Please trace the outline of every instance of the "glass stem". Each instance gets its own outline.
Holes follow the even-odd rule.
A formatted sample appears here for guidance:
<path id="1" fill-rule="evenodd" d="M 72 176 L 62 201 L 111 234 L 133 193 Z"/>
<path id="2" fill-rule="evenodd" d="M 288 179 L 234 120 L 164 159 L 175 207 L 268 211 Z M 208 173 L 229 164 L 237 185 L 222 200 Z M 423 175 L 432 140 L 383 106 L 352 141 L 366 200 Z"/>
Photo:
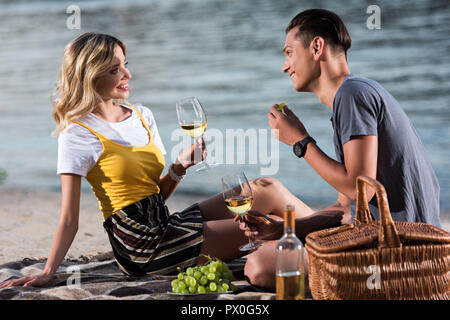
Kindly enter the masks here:
<path id="1" fill-rule="evenodd" d="M 249 243 L 252 247 L 254 244 L 253 237 L 251 236 L 247 237 L 249 238 Z M 244 222 L 244 216 L 239 216 L 241 222 Z"/>

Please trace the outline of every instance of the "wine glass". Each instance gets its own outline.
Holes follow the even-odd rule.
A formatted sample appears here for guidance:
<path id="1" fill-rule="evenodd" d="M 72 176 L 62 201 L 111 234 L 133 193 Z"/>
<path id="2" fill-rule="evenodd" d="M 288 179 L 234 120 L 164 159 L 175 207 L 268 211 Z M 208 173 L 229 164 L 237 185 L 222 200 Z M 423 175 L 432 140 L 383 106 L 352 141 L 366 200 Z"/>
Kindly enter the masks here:
<path id="1" fill-rule="evenodd" d="M 243 171 L 242 173 L 233 174 L 222 177 L 222 183 L 223 197 L 226 205 L 228 209 L 240 217 L 240 220 L 243 221 L 243 218 L 251 208 L 253 204 L 253 200 L 252 191 L 250 185 Z M 239 248 L 242 251 L 250 251 L 256 249 L 264 243 L 258 240 L 253 240 L 250 236 L 249 243 Z"/>
<path id="2" fill-rule="evenodd" d="M 193 139 L 197 139 L 201 138 L 206 130 L 207 126 L 207 121 L 206 114 L 198 98 L 194 97 L 189 97 L 177 101 L 176 106 L 177 115 L 179 124 L 182 130 Z M 219 164 L 209 164 L 205 161 L 199 162 L 206 165 L 196 170 L 198 172 L 207 170 L 218 165 Z"/>

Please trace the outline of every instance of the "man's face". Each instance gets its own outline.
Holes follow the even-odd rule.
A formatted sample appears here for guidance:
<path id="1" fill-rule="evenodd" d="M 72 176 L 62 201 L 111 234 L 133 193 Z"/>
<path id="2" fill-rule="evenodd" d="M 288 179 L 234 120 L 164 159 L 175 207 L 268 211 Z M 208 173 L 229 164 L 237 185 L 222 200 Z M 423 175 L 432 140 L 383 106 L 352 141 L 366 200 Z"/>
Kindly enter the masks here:
<path id="1" fill-rule="evenodd" d="M 311 86 L 313 82 L 320 74 L 318 67 L 318 62 L 314 60 L 314 52 L 311 45 L 309 47 L 305 48 L 302 40 L 297 38 L 296 34 L 299 28 L 297 27 L 289 31 L 289 32 L 286 36 L 285 45 L 283 51 L 286 57 L 284 64 L 282 68 L 282 72 L 288 73 L 294 85 L 294 89 L 299 92 L 303 91 L 304 92 L 311 91 Z"/>

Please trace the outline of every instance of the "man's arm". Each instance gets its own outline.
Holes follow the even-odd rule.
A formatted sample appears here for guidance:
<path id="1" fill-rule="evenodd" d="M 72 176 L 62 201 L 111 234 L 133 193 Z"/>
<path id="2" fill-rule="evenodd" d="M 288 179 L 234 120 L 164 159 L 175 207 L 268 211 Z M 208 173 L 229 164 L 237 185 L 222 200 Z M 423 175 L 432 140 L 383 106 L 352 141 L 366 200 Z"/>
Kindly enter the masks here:
<path id="1" fill-rule="evenodd" d="M 352 200 L 356 200 L 356 176 L 363 175 L 376 179 L 378 142 L 377 136 L 355 136 L 343 145 L 345 164 L 342 164 L 327 156 L 316 144 L 309 143 L 304 158 L 319 175 L 340 193 L 344 194 Z M 367 195 L 369 200 L 374 196 L 374 190 L 368 190 Z"/>
<path id="2" fill-rule="evenodd" d="M 305 238 L 307 234 L 319 230 L 327 228 L 339 226 L 339 225 L 348 223 L 350 219 L 351 215 L 350 210 L 350 199 L 344 195 L 338 192 L 338 198 L 335 204 L 316 212 L 311 215 L 304 218 L 297 219 L 295 224 L 296 228 L 296 235 L 301 239 Z"/>
<path id="3" fill-rule="evenodd" d="M 303 218 L 296 219 L 295 228 L 295 233 L 303 242 L 307 234 L 319 230 L 327 228 L 336 227 L 349 222 L 351 216 L 350 211 L 350 200 L 344 195 L 338 192 L 338 198 L 335 204 L 323 209 Z M 284 225 L 283 221 L 272 219 L 261 213 L 255 210 L 250 210 L 245 217 L 244 221 L 240 220 L 240 228 L 245 231 L 246 236 L 266 240 L 273 240 L 280 239 L 283 234 Z M 248 222 L 253 229 L 251 232 L 248 226 Z"/>
<path id="4" fill-rule="evenodd" d="M 378 148 L 378 136 L 361 135 L 359 136 L 352 136 L 350 140 L 343 145 L 345 163 L 343 164 L 327 156 L 318 146 L 313 143 L 308 143 L 304 158 L 322 178 L 339 192 L 354 200 L 356 197 L 356 177 L 360 175 L 365 175 L 370 177 L 376 179 Z M 278 110 L 274 104 L 268 114 L 269 124 L 278 139 L 282 142 L 292 146 L 298 141 L 302 140 L 309 135 L 302 123 L 294 113 L 286 106 L 284 108 L 284 113 Z M 374 191 L 370 188 L 367 193 L 369 201 L 373 197 Z"/>

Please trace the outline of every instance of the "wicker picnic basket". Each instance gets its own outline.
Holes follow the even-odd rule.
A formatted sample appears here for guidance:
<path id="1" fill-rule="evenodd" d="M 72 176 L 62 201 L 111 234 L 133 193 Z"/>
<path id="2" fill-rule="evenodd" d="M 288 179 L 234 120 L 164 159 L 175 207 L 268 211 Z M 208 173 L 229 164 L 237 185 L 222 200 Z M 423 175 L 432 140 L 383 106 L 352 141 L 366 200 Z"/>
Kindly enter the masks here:
<path id="1" fill-rule="evenodd" d="M 385 189 L 381 183 L 368 177 L 360 176 L 357 178 L 356 215 L 351 224 L 313 232 L 306 237 L 306 245 L 309 261 L 309 285 L 313 299 L 450 299 L 450 233 L 429 224 L 393 221 L 390 213 Z M 366 183 L 375 188 L 381 221 L 372 221 L 366 197 Z"/>

